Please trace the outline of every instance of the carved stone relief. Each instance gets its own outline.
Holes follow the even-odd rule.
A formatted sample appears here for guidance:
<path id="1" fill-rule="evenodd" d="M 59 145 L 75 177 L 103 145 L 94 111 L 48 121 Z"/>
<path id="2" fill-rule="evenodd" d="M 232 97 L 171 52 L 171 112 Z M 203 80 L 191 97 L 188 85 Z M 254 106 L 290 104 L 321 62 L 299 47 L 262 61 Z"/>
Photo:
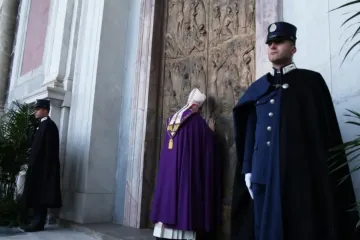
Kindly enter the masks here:
<path id="1" fill-rule="evenodd" d="M 166 120 L 169 116 L 173 114 L 186 104 L 188 96 L 192 89 L 196 87 L 200 89 L 202 92 L 206 92 L 207 67 L 207 57 L 199 55 L 191 58 L 187 58 L 180 60 L 167 59 L 165 64 L 164 95 L 163 101 L 164 107 L 163 111 L 164 119 L 164 125 Z"/>
<path id="2" fill-rule="evenodd" d="M 194 87 L 198 87 L 202 92 L 206 93 L 208 100 L 204 109 L 204 115 L 207 119 L 210 115 L 216 119 L 216 132 L 221 140 L 224 159 L 224 193 L 224 225 L 220 239 L 228 239 L 230 221 L 229 216 L 234 172 L 236 161 L 233 127 L 232 110 L 239 98 L 254 80 L 255 74 L 255 0 L 169 0 L 165 10 L 166 11 L 164 41 L 164 67 L 163 80 L 162 125 L 164 126 L 167 119 L 178 110 L 186 104 L 188 94 Z M 159 134 L 163 135 L 163 128 Z"/>
<path id="3" fill-rule="evenodd" d="M 205 7 L 207 4 L 206 0 L 169 0 L 168 11 L 168 21 L 167 19 L 168 27 L 166 33 L 166 44 L 165 49 L 167 58 L 172 59 L 180 57 L 185 57 L 194 52 L 202 52 L 206 49 L 207 39 L 206 20 L 207 16 L 207 12 Z"/>

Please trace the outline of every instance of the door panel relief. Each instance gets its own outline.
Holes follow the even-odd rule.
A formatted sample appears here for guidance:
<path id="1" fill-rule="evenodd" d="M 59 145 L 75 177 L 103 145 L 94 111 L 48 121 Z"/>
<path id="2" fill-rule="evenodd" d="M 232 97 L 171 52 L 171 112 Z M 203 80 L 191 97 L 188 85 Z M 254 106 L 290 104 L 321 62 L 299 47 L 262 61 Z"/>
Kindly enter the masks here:
<path id="1" fill-rule="evenodd" d="M 193 88 L 197 87 L 208 96 L 203 111 L 205 118 L 214 117 L 216 121 L 216 132 L 222 143 L 221 150 L 223 154 L 223 208 L 224 222 L 221 239 L 226 239 L 230 231 L 230 208 L 236 157 L 233 130 L 232 109 L 238 100 L 254 79 L 255 75 L 255 0 L 168 0 L 165 17 L 164 50 L 163 62 L 164 66 L 163 75 L 162 126 L 165 126 L 166 119 L 186 104 L 188 95 Z M 159 134 L 163 135 L 164 127 Z"/>

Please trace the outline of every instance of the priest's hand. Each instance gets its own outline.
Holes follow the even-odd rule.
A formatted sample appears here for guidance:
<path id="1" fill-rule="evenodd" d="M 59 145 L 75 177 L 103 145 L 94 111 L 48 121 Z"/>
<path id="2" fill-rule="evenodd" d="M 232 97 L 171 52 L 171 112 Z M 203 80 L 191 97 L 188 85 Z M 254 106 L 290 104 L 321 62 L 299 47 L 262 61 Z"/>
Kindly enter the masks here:
<path id="1" fill-rule="evenodd" d="M 245 182 L 251 197 L 253 200 L 253 193 L 251 189 L 251 173 L 246 173 L 245 176 Z"/>
<path id="2" fill-rule="evenodd" d="M 215 129 L 215 120 L 213 118 L 209 118 L 208 123 L 209 127 L 213 132 Z"/>

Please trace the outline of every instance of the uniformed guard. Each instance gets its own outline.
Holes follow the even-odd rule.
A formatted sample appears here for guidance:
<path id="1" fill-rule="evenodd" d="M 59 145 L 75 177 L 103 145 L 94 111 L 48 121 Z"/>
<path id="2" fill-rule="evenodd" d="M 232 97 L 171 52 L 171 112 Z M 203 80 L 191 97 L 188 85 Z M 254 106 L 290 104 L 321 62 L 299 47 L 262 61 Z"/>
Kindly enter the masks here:
<path id="1" fill-rule="evenodd" d="M 273 72 L 267 74 L 255 81 L 241 98 L 233 110 L 234 118 L 236 146 L 238 159 L 234 185 L 232 213 L 232 239 L 244 240 L 248 239 L 265 240 L 340 240 L 351 239 L 358 218 L 355 213 L 346 211 L 355 200 L 351 179 L 346 181 L 339 187 L 335 186 L 337 181 L 349 171 L 345 169 L 333 175 L 329 175 L 326 163 L 328 158 L 328 150 L 342 142 L 338 124 L 329 90 L 322 76 L 317 72 L 297 68 L 293 61 L 293 56 L 296 52 L 297 28 L 292 24 L 285 22 L 275 22 L 269 26 L 266 42 L 268 46 L 268 57 L 273 66 Z"/>
<path id="2" fill-rule="evenodd" d="M 49 117 L 50 105 L 50 100 L 42 99 L 36 101 L 35 108 L 35 116 L 39 121 L 33 140 L 30 154 L 23 193 L 21 199 L 22 203 L 28 208 L 33 208 L 34 214 L 34 218 L 30 224 L 24 230 L 28 232 L 42 231 L 46 222 L 47 212 L 47 208 L 61 208 L 62 202 L 60 188 L 60 172 L 59 149 L 59 134 L 57 126 Z"/>

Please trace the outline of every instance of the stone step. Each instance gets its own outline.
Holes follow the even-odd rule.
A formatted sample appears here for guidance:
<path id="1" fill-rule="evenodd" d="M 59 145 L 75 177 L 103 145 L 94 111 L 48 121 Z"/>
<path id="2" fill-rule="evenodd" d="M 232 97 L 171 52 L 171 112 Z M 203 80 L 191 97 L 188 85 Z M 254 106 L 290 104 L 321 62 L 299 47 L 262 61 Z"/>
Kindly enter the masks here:
<path id="1" fill-rule="evenodd" d="M 153 231 L 150 229 L 139 229 L 128 227 L 123 226 L 111 223 L 87 224 L 79 224 L 64 220 L 60 220 L 59 223 L 61 226 L 72 229 L 79 232 L 82 232 L 97 239 L 106 240 L 152 240 L 156 239 L 152 236 Z"/>
<path id="2" fill-rule="evenodd" d="M 9 228 L 7 227 L 0 227 L 0 239 L 3 240 L 65 240 L 63 239 L 70 240 L 102 240 L 98 237 L 92 237 L 86 233 L 77 231 L 69 228 L 64 228 L 57 225 L 45 225 L 45 231 L 27 233 L 22 230 L 18 227 Z"/>

